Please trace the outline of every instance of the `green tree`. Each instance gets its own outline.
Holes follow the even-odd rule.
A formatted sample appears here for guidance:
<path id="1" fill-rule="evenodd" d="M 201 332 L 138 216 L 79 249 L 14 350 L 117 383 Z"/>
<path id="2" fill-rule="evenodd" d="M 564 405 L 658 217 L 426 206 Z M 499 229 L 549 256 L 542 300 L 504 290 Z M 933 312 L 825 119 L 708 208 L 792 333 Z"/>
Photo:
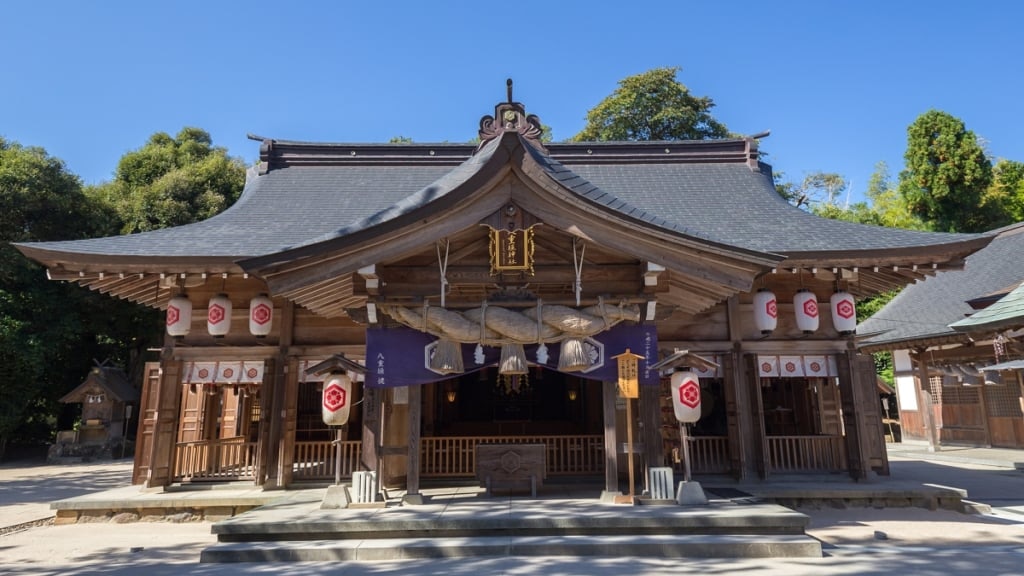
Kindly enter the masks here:
<path id="1" fill-rule="evenodd" d="M 987 202 L 1000 206 L 1008 222 L 1019 222 L 1024 220 L 1024 163 L 1000 158 L 993 167 L 993 180 L 985 196 Z"/>
<path id="2" fill-rule="evenodd" d="M 785 174 L 777 171 L 774 175 L 776 191 L 785 199 L 796 207 L 807 208 L 820 204 L 835 205 L 836 197 L 847 189 L 847 183 L 840 174 L 817 171 L 809 174 L 798 184 L 785 180 Z"/>
<path id="3" fill-rule="evenodd" d="M 891 180 L 888 164 L 881 160 L 875 165 L 875 170 L 870 177 L 865 195 L 868 200 L 873 217 L 872 223 L 888 227 L 921 230 L 927 230 L 927 225 L 913 214 L 912 214 L 906 201 Z"/>
<path id="4" fill-rule="evenodd" d="M 245 165 L 240 159 L 229 157 L 225 148 L 213 146 L 209 133 L 202 129 L 185 127 L 173 138 L 162 132 L 154 133 L 143 147 L 122 156 L 113 181 L 88 190 L 93 195 L 109 205 L 121 220 L 121 233 L 132 233 L 186 224 L 206 219 L 222 211 L 236 201 L 240 195 L 245 181 Z"/>
<path id="5" fill-rule="evenodd" d="M 917 118 L 908 128 L 908 143 L 905 155 L 905 169 L 900 175 L 899 192 L 906 202 L 911 213 L 922 219 L 934 230 L 956 232 L 978 232 L 997 226 L 1004 218 L 995 206 L 983 206 L 983 196 L 992 179 L 992 166 L 975 134 L 967 129 L 961 120 L 941 111 L 930 110 Z"/>
<path id="6" fill-rule="evenodd" d="M 727 128 L 712 117 L 710 111 L 714 104 L 710 97 L 693 96 L 687 87 L 676 79 L 680 67 L 665 67 L 650 70 L 621 80 L 617 89 L 587 113 L 587 126 L 572 139 L 576 141 L 612 141 L 701 140 L 728 137 Z"/>
<path id="7" fill-rule="evenodd" d="M 96 235 L 110 228 L 111 219 L 83 193 L 78 177 L 70 173 L 59 159 L 51 157 L 41 148 L 27 147 L 0 138 L 0 458 L 11 439 L 41 442 L 51 439 L 61 407 L 57 400 L 81 382 L 95 358 L 119 360 L 124 341 L 136 340 L 143 332 L 139 327 L 145 316 L 138 306 L 113 301 L 72 285 L 48 280 L 43 270 L 25 258 L 12 246 L 12 242 L 78 239 Z"/>

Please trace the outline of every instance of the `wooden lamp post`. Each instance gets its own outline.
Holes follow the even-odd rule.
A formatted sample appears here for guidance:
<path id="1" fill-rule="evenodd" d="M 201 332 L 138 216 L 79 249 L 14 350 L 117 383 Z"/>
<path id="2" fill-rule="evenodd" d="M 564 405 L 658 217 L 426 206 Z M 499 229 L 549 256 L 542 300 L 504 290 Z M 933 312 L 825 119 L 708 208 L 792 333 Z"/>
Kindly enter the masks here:
<path id="1" fill-rule="evenodd" d="M 645 357 L 632 353 L 628 347 L 625 352 L 613 357 L 618 362 L 618 394 L 626 400 L 627 447 L 629 486 L 629 496 L 619 496 L 615 497 L 615 503 L 636 505 L 634 469 L 633 422 L 631 407 L 631 400 L 638 398 L 639 376 L 638 361 Z"/>

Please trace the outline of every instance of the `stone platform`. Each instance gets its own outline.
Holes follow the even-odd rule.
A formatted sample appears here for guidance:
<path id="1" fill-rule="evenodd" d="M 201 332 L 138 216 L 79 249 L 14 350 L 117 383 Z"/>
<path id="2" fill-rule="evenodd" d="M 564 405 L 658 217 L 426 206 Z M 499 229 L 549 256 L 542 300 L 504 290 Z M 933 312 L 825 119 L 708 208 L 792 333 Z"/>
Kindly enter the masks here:
<path id="1" fill-rule="evenodd" d="M 681 557 L 822 557 L 820 542 L 804 534 L 808 519 L 805 515 L 774 504 L 712 499 L 707 506 L 684 507 L 676 505 L 616 505 L 599 501 L 600 489 L 550 487 L 539 497 L 505 495 L 489 497 L 478 487 L 454 487 L 423 490 L 423 505 L 403 506 L 397 502 L 378 509 L 320 509 L 320 499 L 312 492 L 297 494 L 213 525 L 219 543 L 202 551 L 201 562 L 316 561 L 340 560 L 359 561 L 478 556 L 539 556 L 543 555 Z"/>

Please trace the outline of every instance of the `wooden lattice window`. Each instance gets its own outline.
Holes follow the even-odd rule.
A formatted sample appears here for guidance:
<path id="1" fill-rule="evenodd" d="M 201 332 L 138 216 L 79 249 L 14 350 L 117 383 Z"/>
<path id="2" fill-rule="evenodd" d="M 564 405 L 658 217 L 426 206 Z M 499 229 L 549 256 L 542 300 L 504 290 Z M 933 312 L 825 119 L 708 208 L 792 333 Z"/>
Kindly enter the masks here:
<path id="1" fill-rule="evenodd" d="M 1020 401 L 1021 393 L 1021 386 L 1015 377 L 1006 377 L 1003 384 L 997 385 L 986 385 L 985 389 L 986 397 L 986 410 L 988 415 L 994 417 L 1022 417 Z"/>
<path id="2" fill-rule="evenodd" d="M 941 404 L 943 400 L 943 380 L 941 376 L 934 376 L 929 378 L 930 389 L 932 396 L 932 400 L 933 404 Z"/>
<path id="3" fill-rule="evenodd" d="M 978 387 L 969 387 L 958 385 L 956 386 L 944 386 L 942 390 L 942 403 L 949 405 L 975 405 L 980 403 Z"/>

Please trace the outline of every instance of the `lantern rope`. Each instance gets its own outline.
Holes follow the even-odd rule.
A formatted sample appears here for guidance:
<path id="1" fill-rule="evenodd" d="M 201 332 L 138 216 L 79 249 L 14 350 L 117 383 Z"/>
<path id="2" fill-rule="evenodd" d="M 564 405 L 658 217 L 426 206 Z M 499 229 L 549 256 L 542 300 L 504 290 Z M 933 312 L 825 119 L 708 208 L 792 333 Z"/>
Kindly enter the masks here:
<path id="1" fill-rule="evenodd" d="M 582 289 L 582 281 L 581 277 L 582 273 L 583 259 L 585 252 L 586 244 L 583 244 L 579 252 L 579 256 L 577 256 L 577 246 L 578 238 L 573 237 L 573 251 L 575 276 L 574 289 L 576 301 L 576 306 L 580 305 Z"/>
<path id="2" fill-rule="evenodd" d="M 435 245 L 437 253 L 440 275 L 441 307 L 445 307 L 445 303 L 447 288 L 449 283 L 446 277 L 446 268 L 447 270 L 450 242 L 446 239 L 441 241 L 440 241 Z M 442 241 L 445 246 L 445 251 L 443 260 L 440 251 L 440 245 Z"/>
<path id="3" fill-rule="evenodd" d="M 542 364 L 547 364 L 548 358 L 548 351 L 546 346 L 541 337 L 543 333 L 542 314 L 543 307 L 541 299 L 538 299 L 536 313 L 537 318 L 536 331 L 537 341 L 539 345 L 536 354 L 537 361 Z"/>

